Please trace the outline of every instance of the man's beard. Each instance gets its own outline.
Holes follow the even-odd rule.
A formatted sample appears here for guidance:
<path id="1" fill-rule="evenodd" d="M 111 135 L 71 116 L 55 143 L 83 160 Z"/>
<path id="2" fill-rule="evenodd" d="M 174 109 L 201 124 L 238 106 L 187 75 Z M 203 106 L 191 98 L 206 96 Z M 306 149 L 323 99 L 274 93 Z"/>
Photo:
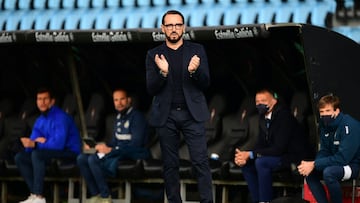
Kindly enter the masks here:
<path id="1" fill-rule="evenodd" d="M 166 36 L 167 40 L 171 43 L 175 43 L 174 44 L 178 42 L 179 40 L 180 42 L 180 38 L 181 39 L 183 35 L 182 34 L 179 36 L 175 38 L 172 38 L 171 36 L 172 32 L 169 36 Z"/>

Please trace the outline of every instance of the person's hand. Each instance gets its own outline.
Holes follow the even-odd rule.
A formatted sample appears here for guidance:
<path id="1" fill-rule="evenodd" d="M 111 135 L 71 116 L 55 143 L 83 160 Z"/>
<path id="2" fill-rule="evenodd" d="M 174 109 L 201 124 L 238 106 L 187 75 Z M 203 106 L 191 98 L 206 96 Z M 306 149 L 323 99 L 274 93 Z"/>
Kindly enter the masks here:
<path id="1" fill-rule="evenodd" d="M 191 59 L 188 66 L 188 71 L 191 73 L 195 72 L 199 66 L 200 64 L 200 58 L 196 55 L 194 55 Z"/>
<path id="2" fill-rule="evenodd" d="M 35 142 L 44 143 L 46 142 L 46 138 L 44 137 L 39 137 L 34 140 Z"/>
<path id="3" fill-rule="evenodd" d="M 314 161 L 301 161 L 300 165 L 298 165 L 298 171 L 301 175 L 306 176 L 307 176 L 311 173 L 315 166 L 314 163 Z"/>
<path id="4" fill-rule="evenodd" d="M 241 151 L 240 149 L 236 149 L 235 152 L 235 154 L 234 163 L 239 166 L 244 166 L 249 158 L 250 156 L 250 152 L 246 151 Z"/>
<path id="5" fill-rule="evenodd" d="M 97 152 L 107 154 L 111 152 L 112 148 L 107 146 L 105 143 L 99 143 L 97 144 L 96 144 L 95 148 Z"/>
<path id="6" fill-rule="evenodd" d="M 168 73 L 168 69 L 169 65 L 164 55 L 162 54 L 159 56 L 157 53 L 155 56 L 155 62 L 158 67 L 163 74 L 167 75 Z"/>
<path id="7" fill-rule="evenodd" d="M 35 142 L 30 139 L 31 138 L 25 137 L 21 137 L 20 140 L 22 143 L 24 147 L 29 148 L 34 148 L 35 146 Z"/>

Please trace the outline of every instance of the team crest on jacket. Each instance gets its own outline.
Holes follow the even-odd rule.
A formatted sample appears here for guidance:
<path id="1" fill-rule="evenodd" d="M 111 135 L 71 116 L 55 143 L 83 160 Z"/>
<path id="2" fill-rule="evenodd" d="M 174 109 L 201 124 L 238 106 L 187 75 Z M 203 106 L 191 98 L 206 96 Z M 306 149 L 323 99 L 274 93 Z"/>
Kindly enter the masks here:
<path id="1" fill-rule="evenodd" d="M 129 120 L 126 120 L 125 124 L 124 122 L 124 127 L 127 128 L 129 128 L 130 123 Z"/>

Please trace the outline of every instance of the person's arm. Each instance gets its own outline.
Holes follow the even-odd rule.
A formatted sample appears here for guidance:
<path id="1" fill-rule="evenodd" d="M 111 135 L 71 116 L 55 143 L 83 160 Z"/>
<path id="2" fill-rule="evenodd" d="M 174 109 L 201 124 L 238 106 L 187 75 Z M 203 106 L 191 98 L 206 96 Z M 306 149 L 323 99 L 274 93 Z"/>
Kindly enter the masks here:
<path id="1" fill-rule="evenodd" d="M 144 147 L 144 142 L 146 141 L 147 137 L 148 130 L 147 129 L 147 122 L 145 118 L 142 114 L 141 112 L 135 111 L 132 119 L 131 118 L 130 131 L 132 138 L 129 144 L 130 146 L 137 147 Z"/>
<path id="2" fill-rule="evenodd" d="M 163 71 L 162 72 L 156 64 L 155 61 L 155 54 L 152 54 L 151 50 L 150 52 L 149 50 L 146 56 L 146 81 L 148 93 L 151 95 L 156 95 L 163 87 L 166 84 L 168 75 L 169 74 L 167 71 L 166 75 Z"/>
<path id="3" fill-rule="evenodd" d="M 325 157 L 317 157 L 315 161 L 315 167 L 320 170 L 323 169 L 328 166 L 335 165 L 340 165 L 344 166 L 349 164 L 352 160 L 358 156 L 358 150 L 360 147 L 360 135 L 359 137 L 360 130 L 359 123 L 358 123 L 354 121 L 350 121 L 352 122 L 345 125 L 341 125 L 337 131 L 337 134 L 341 133 L 341 139 L 338 147 L 338 151 L 333 155 Z"/>
<path id="4" fill-rule="evenodd" d="M 210 83 L 210 77 L 207 57 L 206 52 L 203 46 L 199 44 L 195 44 L 195 49 L 193 49 L 194 52 L 189 62 L 189 66 L 195 66 L 194 63 L 197 64 L 197 58 L 199 58 L 199 63 L 198 67 L 194 68 L 191 68 L 191 70 L 196 69 L 195 71 L 189 71 L 189 75 L 195 83 L 201 90 L 205 90 L 209 87 Z"/>

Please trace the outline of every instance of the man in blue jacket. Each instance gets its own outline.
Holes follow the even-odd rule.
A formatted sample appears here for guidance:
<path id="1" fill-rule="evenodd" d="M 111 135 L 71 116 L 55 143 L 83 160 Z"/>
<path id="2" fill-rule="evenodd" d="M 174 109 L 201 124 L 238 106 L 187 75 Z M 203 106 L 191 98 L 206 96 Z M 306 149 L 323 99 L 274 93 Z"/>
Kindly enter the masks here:
<path id="1" fill-rule="evenodd" d="M 345 114 L 340 111 L 340 101 L 338 97 L 333 95 L 326 95 L 321 98 L 318 103 L 318 107 L 320 116 L 320 120 L 319 124 L 320 128 L 320 148 L 314 161 L 302 161 L 298 168 L 299 173 L 306 177 L 306 181 L 313 195 L 318 202 L 323 202 L 342 203 L 342 195 L 340 181 L 347 180 L 358 177 L 360 160 L 360 123 L 349 115 Z M 323 186 L 321 182 L 319 182 L 323 179 L 329 191 L 330 196 L 330 200 L 328 200 Z"/>
<path id="2" fill-rule="evenodd" d="M 78 156 L 77 161 L 80 171 L 86 182 L 90 196 L 89 203 L 111 203 L 111 192 L 106 180 L 107 177 L 112 177 L 116 175 L 116 171 L 118 167 L 118 161 L 125 159 L 147 159 L 150 155 L 149 150 L 145 147 L 148 137 L 148 127 L 147 122 L 143 114 L 139 111 L 133 108 L 131 104 L 131 97 L 129 97 L 126 91 L 122 89 L 117 89 L 113 91 L 113 101 L 115 109 L 117 112 L 116 119 L 114 125 L 112 140 L 108 143 L 97 143 L 94 147 L 97 153 L 93 154 L 89 154 L 83 153 Z M 90 146 L 84 145 L 85 149 L 89 149 Z"/>
<path id="3" fill-rule="evenodd" d="M 30 191 L 30 196 L 25 200 L 19 203 L 45 203 L 46 201 L 43 195 L 43 190 L 46 165 L 52 158 L 64 158 L 68 160 L 72 159 L 75 161 L 77 156 L 81 150 L 81 141 L 79 132 L 73 119 L 64 111 L 55 105 L 55 100 L 50 89 L 42 88 L 37 91 L 36 104 L 41 113 L 41 114 L 37 119 L 33 127 L 30 137 L 22 137 L 21 141 L 26 150 L 18 152 L 15 156 L 15 162 Z"/>
<path id="4" fill-rule="evenodd" d="M 170 10 L 163 15 L 162 22 L 162 31 L 165 35 L 165 43 L 162 44 L 148 51 L 146 59 L 146 69 L 147 89 L 150 95 L 154 96 L 150 116 L 150 124 L 155 127 L 159 137 L 164 166 L 164 178 L 167 197 L 170 203 L 182 203 L 180 195 L 179 158 L 178 152 L 180 140 L 180 132 L 182 133 L 189 150 L 190 157 L 197 177 L 200 196 L 200 202 L 205 203 L 213 202 L 212 187 L 212 179 L 208 159 L 207 146 L 204 122 L 210 118 L 210 114 L 207 106 L 207 102 L 203 92 L 210 86 L 210 79 L 207 58 L 204 47 L 200 44 L 184 40 L 183 35 L 185 31 L 184 17 L 181 13 L 175 10 Z"/>

